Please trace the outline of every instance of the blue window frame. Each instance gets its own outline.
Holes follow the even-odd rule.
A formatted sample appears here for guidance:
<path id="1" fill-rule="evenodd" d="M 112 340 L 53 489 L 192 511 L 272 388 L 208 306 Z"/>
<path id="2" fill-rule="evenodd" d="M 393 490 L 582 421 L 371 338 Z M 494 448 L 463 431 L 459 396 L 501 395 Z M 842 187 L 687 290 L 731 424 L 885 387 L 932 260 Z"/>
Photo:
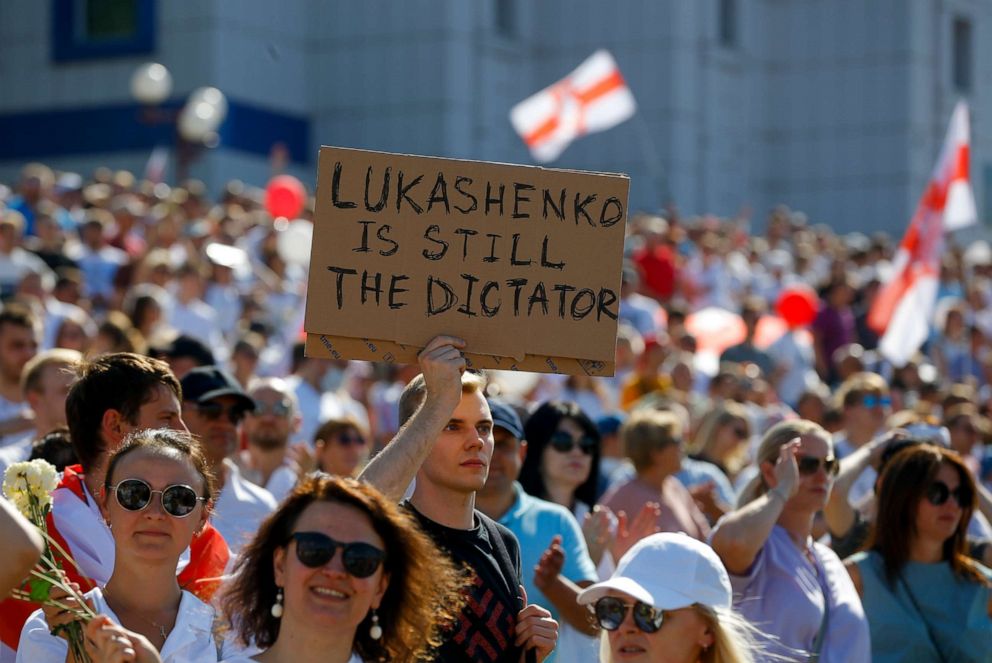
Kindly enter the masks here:
<path id="1" fill-rule="evenodd" d="M 52 60 L 60 62 L 153 53 L 155 46 L 155 0 L 52 0 L 52 27 L 51 34 Z"/>

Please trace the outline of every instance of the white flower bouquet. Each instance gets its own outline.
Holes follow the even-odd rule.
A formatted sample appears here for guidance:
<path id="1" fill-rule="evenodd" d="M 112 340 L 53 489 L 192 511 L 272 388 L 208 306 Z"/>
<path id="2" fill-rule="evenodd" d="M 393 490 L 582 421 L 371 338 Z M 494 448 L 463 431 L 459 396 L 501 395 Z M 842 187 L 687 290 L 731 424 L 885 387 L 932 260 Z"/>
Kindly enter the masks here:
<path id="1" fill-rule="evenodd" d="M 70 613 L 78 619 L 52 630 L 54 635 L 63 634 L 69 643 L 70 650 L 78 663 L 89 663 L 90 659 L 84 650 L 82 626 L 96 615 L 80 593 L 67 579 L 63 571 L 62 560 L 67 561 L 79 570 L 71 556 L 49 534 L 46 521 L 52 502 L 52 493 L 58 485 L 58 476 L 54 466 L 46 461 L 38 459 L 33 461 L 16 463 L 7 468 L 3 483 L 3 493 L 28 520 L 37 527 L 45 541 L 45 549 L 39 562 L 21 587 L 12 591 L 11 595 L 15 598 L 57 608 Z M 51 588 L 59 588 L 75 600 L 74 605 L 50 597 Z"/>

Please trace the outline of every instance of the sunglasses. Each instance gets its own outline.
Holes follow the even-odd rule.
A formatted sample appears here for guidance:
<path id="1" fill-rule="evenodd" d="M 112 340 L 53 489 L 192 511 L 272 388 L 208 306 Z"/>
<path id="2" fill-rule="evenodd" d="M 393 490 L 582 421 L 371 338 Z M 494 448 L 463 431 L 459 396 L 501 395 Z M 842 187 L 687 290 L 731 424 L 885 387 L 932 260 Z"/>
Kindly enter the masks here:
<path id="1" fill-rule="evenodd" d="M 827 475 L 832 476 L 836 476 L 840 469 L 838 459 L 832 456 L 823 459 L 813 456 L 801 456 L 797 458 L 797 465 L 800 474 L 804 476 L 810 476 L 816 473 L 822 465 Z"/>
<path id="2" fill-rule="evenodd" d="M 240 424 L 244 418 L 248 410 L 242 405 L 238 405 L 226 407 L 220 403 L 210 402 L 211 403 L 196 404 L 195 406 L 200 416 L 209 421 L 217 421 L 226 414 L 227 419 L 231 424 L 236 425 Z"/>
<path id="3" fill-rule="evenodd" d="M 129 511 L 141 511 L 149 505 L 154 494 L 160 494 L 163 510 L 170 515 L 177 518 L 183 518 L 191 514 L 198 502 L 207 502 L 208 498 L 198 496 L 196 492 L 192 487 L 185 485 L 171 485 L 162 490 L 153 490 L 148 483 L 140 479 L 126 479 L 121 481 L 115 486 L 106 483 L 106 488 L 113 491 L 117 502 L 121 507 Z"/>
<path id="4" fill-rule="evenodd" d="M 338 443 L 345 447 L 353 445 L 358 446 L 364 446 L 366 443 L 365 439 L 360 435 L 356 434 L 352 434 L 342 433 L 334 438 Z"/>
<path id="5" fill-rule="evenodd" d="M 619 598 L 606 596 L 597 600 L 594 605 L 595 616 L 600 627 L 608 631 L 615 631 L 620 627 L 626 617 L 629 605 Z M 653 633 L 659 630 L 663 622 L 663 611 L 639 601 L 633 604 L 633 621 L 640 630 L 646 633 Z"/>
<path id="6" fill-rule="evenodd" d="M 738 439 L 745 439 L 749 437 L 749 433 L 747 429 L 742 427 L 734 427 L 733 431 L 735 435 Z"/>
<path id="7" fill-rule="evenodd" d="M 890 397 L 884 396 L 867 395 L 862 398 L 861 404 L 868 409 L 878 406 L 887 407 L 891 406 L 892 401 Z"/>
<path id="8" fill-rule="evenodd" d="M 959 507 L 964 507 L 966 503 L 970 502 L 968 493 L 964 486 L 960 484 L 953 492 L 943 481 L 934 481 L 929 486 L 926 493 L 926 498 L 933 506 L 940 506 L 946 503 L 952 496 Z"/>
<path id="9" fill-rule="evenodd" d="M 276 417 L 283 418 L 287 417 L 291 411 L 291 407 L 289 403 L 285 401 L 280 401 L 275 403 L 269 404 L 259 401 L 255 401 L 255 406 L 252 415 L 258 417 L 263 416 L 267 414 L 271 414 Z"/>
<path id="10" fill-rule="evenodd" d="M 324 534 L 317 532 L 295 532 L 289 538 L 296 543 L 296 555 L 301 564 L 309 568 L 319 568 L 331 561 L 339 547 L 343 550 L 342 562 L 345 569 L 352 576 L 358 578 L 367 578 L 374 574 L 386 557 L 384 551 L 370 544 L 362 542 L 343 543 L 335 540 Z"/>
<path id="11" fill-rule="evenodd" d="M 556 431 L 550 436 L 549 441 L 550 446 L 555 450 L 561 453 L 569 453 L 577 446 L 584 453 L 588 455 L 592 454 L 598 443 L 596 439 L 590 436 L 583 436 L 577 441 L 568 433 L 564 431 Z"/>

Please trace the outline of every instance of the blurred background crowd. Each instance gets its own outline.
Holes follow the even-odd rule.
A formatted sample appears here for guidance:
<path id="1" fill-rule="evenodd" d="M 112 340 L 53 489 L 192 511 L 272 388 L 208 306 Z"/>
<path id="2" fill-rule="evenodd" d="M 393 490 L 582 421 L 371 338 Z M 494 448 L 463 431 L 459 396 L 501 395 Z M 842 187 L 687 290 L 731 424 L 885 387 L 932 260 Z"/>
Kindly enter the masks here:
<path id="1" fill-rule="evenodd" d="M 955 451 L 980 491 L 967 527 L 972 558 L 990 563 L 992 502 L 981 487 L 992 488 L 992 252 L 983 241 L 957 247 L 951 237 L 941 268 L 938 313 L 924 348 L 904 366 L 892 366 L 877 351 L 879 336 L 868 324 L 868 310 L 888 272 L 896 244 L 886 234 L 839 233 L 782 205 L 763 218 L 681 217 L 676 209 L 629 217 L 614 377 L 607 378 L 491 372 L 486 394 L 501 403 L 496 421 L 496 449 L 479 505 L 509 518 L 503 499 L 513 487 L 567 508 L 584 535 L 558 571 L 586 581 L 608 577 L 613 562 L 640 537 L 656 531 L 682 531 L 706 541 L 720 519 L 753 496 L 747 489 L 761 476 L 768 431 L 775 425 L 804 418 L 833 435 L 832 453 L 823 454 L 823 474 L 840 474 L 812 527 L 813 538 L 830 543 L 842 559 L 865 546 L 875 482 L 893 431 Z M 228 458 L 256 488 L 250 509 L 220 528 L 234 552 L 303 473 L 316 469 L 352 477 L 398 431 L 397 399 L 418 368 L 304 357 L 303 319 L 309 258 L 305 227 L 312 219 L 312 197 L 299 220 L 274 219 L 266 208 L 264 191 L 232 180 L 216 195 L 195 179 L 174 187 L 105 168 L 79 175 L 32 162 L 0 191 L 0 464 L 42 456 L 63 467 L 75 461 L 65 433 L 64 397 L 71 376 L 47 369 L 110 352 L 135 352 L 166 360 L 180 380 L 198 366 L 221 366 L 256 405 L 231 417 L 240 447 Z M 524 578 L 539 591 L 547 586 L 547 567 L 532 577 L 530 571 L 562 527 L 534 545 L 524 542 Z M 500 445 L 506 434 L 528 445 L 526 453 Z M 798 465 L 800 476 L 818 475 L 818 462 Z"/>

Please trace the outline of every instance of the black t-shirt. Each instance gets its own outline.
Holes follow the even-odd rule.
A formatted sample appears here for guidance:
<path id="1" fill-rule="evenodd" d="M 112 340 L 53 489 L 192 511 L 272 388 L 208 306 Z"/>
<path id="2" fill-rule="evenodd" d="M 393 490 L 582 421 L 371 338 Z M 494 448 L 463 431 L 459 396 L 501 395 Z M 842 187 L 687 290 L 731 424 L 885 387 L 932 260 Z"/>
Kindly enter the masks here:
<path id="1" fill-rule="evenodd" d="M 521 583 L 521 565 L 519 543 L 511 531 L 476 510 L 474 514 L 474 527 L 469 530 L 453 529 L 435 522 L 422 515 L 407 501 L 404 505 L 416 517 L 425 533 L 459 565 L 467 568 L 473 578 L 467 605 L 463 610 L 458 623 L 446 635 L 444 643 L 435 654 L 435 661 L 446 663 L 518 663 L 522 651 L 514 644 L 517 613 L 523 608 L 518 587 Z M 499 536 L 500 541 L 493 541 L 491 536 Z"/>

